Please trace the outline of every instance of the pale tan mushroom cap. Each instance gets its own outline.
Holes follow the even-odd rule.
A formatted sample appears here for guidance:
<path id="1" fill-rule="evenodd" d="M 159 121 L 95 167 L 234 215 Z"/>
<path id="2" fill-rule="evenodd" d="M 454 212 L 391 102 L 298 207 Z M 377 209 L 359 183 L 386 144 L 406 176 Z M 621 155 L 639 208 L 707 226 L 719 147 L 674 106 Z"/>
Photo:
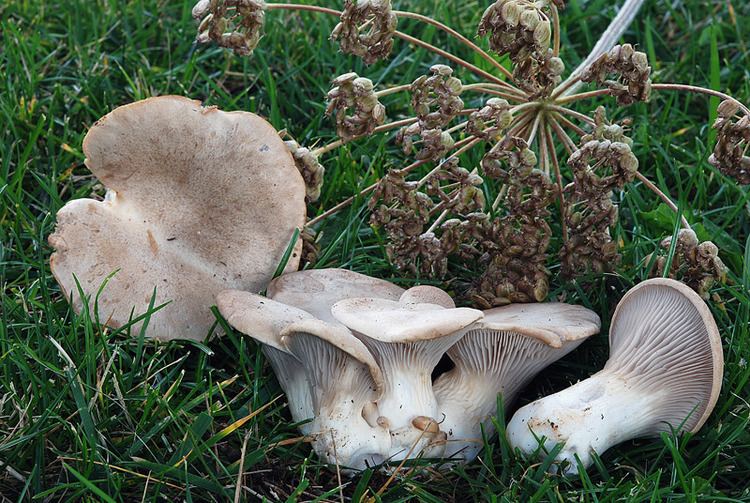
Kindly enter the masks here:
<path id="1" fill-rule="evenodd" d="M 421 285 L 410 288 L 404 292 L 399 301 L 407 304 L 420 303 L 435 304 L 448 309 L 455 308 L 455 304 L 451 296 L 447 293 L 439 288 L 428 285 Z"/>
<path id="2" fill-rule="evenodd" d="M 155 286 L 157 290 L 156 304 L 172 301 L 151 318 L 147 336 L 164 340 L 176 338 L 204 339 L 215 320 L 209 310 L 217 293 L 225 289 L 260 291 L 267 286 L 295 231 L 305 225 L 304 183 L 292 158 L 274 128 L 259 116 L 245 112 L 223 112 L 183 97 L 169 96 L 148 99 L 119 107 L 96 123 L 82 142 L 87 166 L 109 190 L 105 202 L 86 199 L 72 201 L 59 211 L 56 231 L 48 238 L 55 251 L 50 260 L 52 272 L 77 311 L 82 307 L 73 277 L 77 277 L 85 294 L 94 296 L 107 276 L 119 269 L 99 298 L 99 319 L 115 327 L 128 322 L 132 311 L 136 316 L 146 311 Z M 298 268 L 301 243 L 297 243 L 286 270 Z"/>
<path id="3" fill-rule="evenodd" d="M 392 300 L 368 298 L 353 298 L 337 302 L 332 309 L 334 317 L 352 330 L 382 342 L 411 342 L 435 339 L 450 335 L 471 325 L 482 317 L 482 311 L 468 308 L 458 308 L 448 309 L 435 304 L 414 303 L 407 304 Z"/>
<path id="4" fill-rule="evenodd" d="M 656 278 L 639 283 L 622 298 L 613 315 L 610 333 L 610 357 L 605 368 L 625 377 L 634 385 L 639 385 L 646 389 L 669 389 L 668 397 L 660 403 L 663 422 L 676 427 L 682 424 L 685 430 L 695 432 L 705 423 L 717 402 L 723 379 L 723 353 L 720 333 L 708 306 L 695 291 L 681 282 L 666 278 Z"/>
<path id="5" fill-rule="evenodd" d="M 387 281 L 343 269 L 334 268 L 328 269 L 306 270 L 285 274 L 273 280 L 266 289 L 269 297 L 280 302 L 306 310 L 317 318 L 327 322 L 338 323 L 331 314 L 331 307 L 337 302 L 344 299 L 364 297 L 397 300 L 404 293 L 403 289 Z"/>
<path id="6" fill-rule="evenodd" d="M 582 306 L 562 303 L 531 303 L 527 304 L 512 304 L 491 309 L 484 311 L 484 317 L 478 324 L 477 329 L 514 332 L 537 339 L 554 348 L 560 348 L 566 342 L 576 341 L 586 338 L 599 332 L 601 325 L 599 316 L 592 311 Z"/>
<path id="7" fill-rule="evenodd" d="M 235 290 L 226 290 L 219 293 L 216 298 L 216 304 L 220 312 L 229 324 L 237 330 L 265 344 L 286 352 L 287 350 L 281 341 L 286 329 L 293 324 L 315 321 L 312 315 L 300 309 L 280 303 L 262 296 L 248 292 Z"/>

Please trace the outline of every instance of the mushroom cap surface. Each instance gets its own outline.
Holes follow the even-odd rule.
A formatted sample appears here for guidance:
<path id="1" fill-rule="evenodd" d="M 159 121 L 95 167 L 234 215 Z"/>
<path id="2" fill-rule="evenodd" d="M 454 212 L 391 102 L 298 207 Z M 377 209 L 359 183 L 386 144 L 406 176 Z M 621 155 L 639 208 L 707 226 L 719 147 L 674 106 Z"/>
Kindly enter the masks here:
<path id="1" fill-rule="evenodd" d="M 226 290 L 219 293 L 216 298 L 216 304 L 221 314 L 232 327 L 264 344 L 271 346 L 281 351 L 288 352 L 282 342 L 282 337 L 290 326 L 301 323 L 316 321 L 312 315 L 300 309 L 280 303 L 257 294 L 236 290 Z"/>
<path id="2" fill-rule="evenodd" d="M 399 300 L 400 302 L 409 304 L 420 303 L 435 304 L 448 309 L 456 307 L 454 302 L 451 296 L 440 288 L 428 285 L 421 285 L 410 288 L 403 293 Z"/>
<path id="3" fill-rule="evenodd" d="M 600 318 L 596 313 L 582 306 L 563 303 L 542 303 L 512 304 L 491 309 L 484 311 L 484 317 L 478 324 L 477 329 L 516 333 L 536 339 L 554 348 L 560 348 L 566 342 L 579 341 L 599 332 L 601 327 Z"/>
<path id="4" fill-rule="evenodd" d="M 724 365 L 721 338 L 717 325 L 707 305 L 695 291 L 681 282 L 666 278 L 655 278 L 640 283 L 626 293 L 618 305 L 613 316 L 610 331 L 610 357 L 605 368 L 632 379 L 636 383 L 662 388 L 669 386 L 671 392 L 662 405 L 669 412 L 677 415 L 673 418 L 665 417 L 664 421 L 676 427 L 681 425 L 683 430 L 695 432 L 706 422 L 716 403 L 721 389 Z"/>
<path id="5" fill-rule="evenodd" d="M 459 308 L 447 309 L 439 305 L 419 303 L 407 304 L 393 300 L 370 298 L 352 298 L 337 302 L 332 309 L 333 316 L 350 329 L 381 342 L 392 343 L 400 343 L 421 341 L 435 339 L 456 333 L 482 318 L 482 312 L 471 308 Z"/>
<path id="6" fill-rule="evenodd" d="M 51 271 L 77 312 L 83 307 L 76 288 L 77 278 L 93 309 L 94 297 L 107 276 L 117 271 L 99 297 L 99 318 L 115 328 L 128 322 L 131 315 L 145 312 L 156 287 L 156 304 L 170 303 L 151 317 L 147 337 L 159 339 L 204 339 L 215 320 L 210 310 L 217 292 L 227 289 L 258 291 L 267 286 L 296 229 L 301 229 L 305 221 L 304 184 L 291 156 L 275 129 L 261 117 L 247 112 L 224 112 L 183 97 L 166 96 L 151 98 L 117 108 L 98 121 L 87 134 L 82 145 L 88 168 L 109 189 L 105 201 L 82 199 L 69 202 L 57 214 L 57 228 L 48 240 L 55 250 L 50 259 Z M 285 268 L 292 271 L 298 267 L 301 243 L 297 243 Z"/>
<path id="7" fill-rule="evenodd" d="M 370 297 L 398 300 L 403 293 L 403 289 L 387 281 L 339 268 L 306 270 L 289 273 L 276 278 L 268 285 L 267 291 L 268 297 L 283 303 L 300 308 L 312 314 L 318 319 L 329 322 L 338 323 L 331 314 L 331 307 L 338 301 L 349 298 Z"/>

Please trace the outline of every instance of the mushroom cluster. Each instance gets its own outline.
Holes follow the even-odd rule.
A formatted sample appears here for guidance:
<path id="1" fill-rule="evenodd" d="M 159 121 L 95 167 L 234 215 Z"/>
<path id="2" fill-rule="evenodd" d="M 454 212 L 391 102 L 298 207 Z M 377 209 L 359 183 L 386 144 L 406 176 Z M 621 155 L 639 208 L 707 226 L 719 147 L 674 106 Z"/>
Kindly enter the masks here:
<path id="1" fill-rule="evenodd" d="M 290 410 L 301 431 L 312 438 L 313 448 L 325 462 L 355 469 L 416 457 L 449 458 L 460 463 L 474 459 L 483 446 L 482 433 L 491 434 L 498 393 L 503 393 L 507 407 L 519 391 L 543 368 L 570 351 L 600 328 L 599 316 L 583 307 L 559 303 L 507 306 L 484 311 L 456 307 L 448 294 L 432 286 L 419 286 L 404 290 L 386 281 L 339 269 L 291 272 L 272 281 L 267 290 L 268 297 L 231 289 L 218 294 L 217 307 L 230 325 L 260 342 L 287 396 Z M 433 372 L 445 353 L 455 366 L 433 382 Z"/>

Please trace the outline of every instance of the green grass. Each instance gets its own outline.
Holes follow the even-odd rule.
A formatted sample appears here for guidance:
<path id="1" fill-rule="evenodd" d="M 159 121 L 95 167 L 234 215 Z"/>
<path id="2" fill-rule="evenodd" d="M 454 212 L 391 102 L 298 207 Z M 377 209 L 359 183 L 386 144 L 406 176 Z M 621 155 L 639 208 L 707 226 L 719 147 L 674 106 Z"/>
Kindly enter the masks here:
<path id="1" fill-rule="evenodd" d="M 269 13 L 265 38 L 252 58 L 239 58 L 214 47 L 193 47 L 194 28 L 187 0 L 9 0 L 0 7 L 0 163 L 0 500 L 172 501 L 224 501 L 234 498 L 240 469 L 244 474 L 241 499 L 274 501 L 359 499 L 384 485 L 385 475 L 367 472 L 339 486 L 335 474 L 318 464 L 308 445 L 298 442 L 277 384 L 254 342 L 235 333 L 203 343 L 154 344 L 127 330 L 103 330 L 85 313 L 76 316 L 68 307 L 50 273 L 46 240 L 54 226 L 54 214 L 66 201 L 103 191 L 84 166 L 80 143 L 88 127 L 116 106 L 152 95 L 182 94 L 228 110 L 254 110 L 307 145 L 335 138 L 330 122 L 322 115 L 331 77 L 353 69 L 382 85 L 410 82 L 438 58 L 397 41 L 391 60 L 368 67 L 338 52 L 327 38 L 335 19 L 307 14 Z M 726 362 L 724 388 L 714 413 L 699 434 L 632 441 L 606 452 L 589 472 L 568 479 L 546 474 L 545 465 L 518 458 L 503 439 L 502 422 L 477 462 L 445 473 L 417 471 L 396 478 L 381 495 L 382 501 L 567 501 L 750 501 L 750 335 L 750 222 L 748 194 L 708 165 L 714 102 L 705 98 L 662 93 L 646 103 L 617 111 L 616 118 L 631 117 L 641 170 L 674 197 L 702 239 L 714 239 L 731 271 L 731 284 L 716 289 L 711 308 L 723 334 Z M 649 0 L 625 38 L 639 43 L 653 60 L 656 81 L 692 83 L 727 90 L 746 103 L 750 101 L 749 3 L 739 0 L 716 2 Z M 622 267 L 586 288 L 561 282 L 552 258 L 552 296 L 592 307 L 608 325 L 614 305 L 627 288 L 647 275 L 643 259 L 664 236 L 673 232 L 675 219 L 650 192 L 634 183 L 620 196 Z M 340 266 L 410 285 L 416 280 L 393 271 L 385 258 L 382 240 L 370 229 L 364 200 L 323 224 L 320 267 Z M 326 157 L 326 185 L 312 215 L 351 195 L 403 160 L 390 138 L 381 136 L 358 142 Z M 572 69 L 615 13 L 610 1 L 572 1 L 562 17 L 564 58 Z M 521 397 L 521 404 L 562 388 L 600 368 L 607 356 L 605 331 L 539 376 Z M 471 34 L 487 1 L 403 0 L 396 6 L 426 13 Z M 464 50 L 431 29 L 404 20 L 401 29 L 471 58 Z M 386 100 L 393 119 L 406 112 L 406 99 L 401 94 Z M 478 154 L 468 154 L 464 165 L 479 162 Z"/>

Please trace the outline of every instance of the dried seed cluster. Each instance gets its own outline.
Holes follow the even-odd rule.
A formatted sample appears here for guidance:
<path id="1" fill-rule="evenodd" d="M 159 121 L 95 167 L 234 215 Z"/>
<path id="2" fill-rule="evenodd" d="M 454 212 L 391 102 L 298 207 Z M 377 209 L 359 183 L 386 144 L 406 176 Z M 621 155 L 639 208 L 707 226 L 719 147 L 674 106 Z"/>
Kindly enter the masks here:
<path id="1" fill-rule="evenodd" d="M 386 115 L 385 106 L 380 103 L 376 95 L 372 81 L 366 78 L 360 77 L 355 73 L 351 72 L 335 78 L 333 82 L 334 87 L 329 92 L 327 96 L 329 101 L 326 110 L 327 115 L 334 115 L 338 134 L 343 140 L 348 141 L 356 137 L 371 134 L 376 127 L 384 123 Z"/>
<path id="2" fill-rule="evenodd" d="M 478 36 L 489 36 L 490 49 L 502 55 L 508 54 L 514 65 L 513 75 L 518 85 L 533 97 L 548 95 L 554 86 L 560 82 L 564 67 L 562 60 L 554 54 L 550 46 L 552 31 L 551 23 L 545 11 L 548 7 L 547 2 L 534 2 L 526 0 L 498 0 L 486 9 L 478 27 Z"/>
<path id="3" fill-rule="evenodd" d="M 582 75 L 581 80 L 585 82 L 595 82 L 606 85 L 619 104 L 624 105 L 629 105 L 637 101 L 649 101 L 651 90 L 650 68 L 646 54 L 635 50 L 631 44 L 616 45 L 608 52 L 599 57 Z M 608 80 L 607 76 L 613 73 L 619 75 L 619 80 Z"/>
<path id="4" fill-rule="evenodd" d="M 604 110 L 601 106 L 595 113 L 595 129 L 593 133 L 583 136 L 578 149 L 567 159 L 574 176 L 574 183 L 565 189 L 566 200 L 565 221 L 570 237 L 561 249 L 562 270 L 565 275 L 570 276 L 588 272 L 602 272 L 611 270 L 619 261 L 618 247 L 611 237 L 610 230 L 617 222 L 617 209 L 612 200 L 612 192 L 633 180 L 638 168 L 638 161 L 631 150 L 632 140 L 626 136 L 622 127 L 606 121 Z M 609 174 L 602 173 L 605 168 L 609 168 Z"/>
<path id="5" fill-rule="evenodd" d="M 750 142 L 750 116 L 744 115 L 737 119 L 740 107 L 739 103 L 733 100 L 725 100 L 719 105 L 717 118 L 713 125 L 717 132 L 717 141 L 713 152 L 708 161 L 724 174 L 733 178 L 743 185 L 750 184 L 750 156 L 745 155 L 747 147 Z"/>
<path id="6" fill-rule="evenodd" d="M 430 75 L 422 75 L 412 83 L 410 90 L 412 95 L 411 103 L 417 117 L 417 122 L 402 128 L 397 135 L 396 139 L 397 143 L 401 144 L 405 153 L 410 153 L 417 142 L 413 139 L 418 136 L 420 147 L 415 157 L 421 160 L 426 159 L 433 160 L 441 158 L 452 148 L 455 143 L 449 132 L 442 130 L 464 109 L 464 103 L 460 96 L 463 86 L 460 80 L 452 76 L 453 70 L 445 65 L 433 65 L 430 69 Z"/>
<path id="7" fill-rule="evenodd" d="M 668 273 L 669 278 L 679 279 L 693 288 L 705 299 L 709 299 L 709 290 L 717 283 L 722 283 L 726 281 L 727 268 L 718 255 L 719 251 L 718 247 L 711 241 L 700 242 L 692 229 L 680 229 L 675 246 L 675 252 Z M 663 277 L 667 264 L 667 257 L 662 255 L 655 260 L 655 268 L 653 276 L 658 277 Z M 672 247 L 672 235 L 661 241 L 660 247 L 666 252 Z"/>
<path id="8" fill-rule="evenodd" d="M 390 0 L 346 0 L 339 22 L 331 33 L 331 38 L 338 41 L 343 52 L 361 57 L 366 64 L 372 64 L 378 60 L 386 58 L 390 53 L 393 45 L 393 38 L 397 25 L 397 16 L 393 13 Z"/>
<path id="9" fill-rule="evenodd" d="M 324 178 L 325 169 L 318 160 L 318 156 L 306 147 L 302 147 L 294 140 L 289 140 L 284 143 L 290 151 L 297 167 L 305 183 L 306 189 L 306 197 L 309 202 L 315 202 L 319 197 Z"/>
<path id="10" fill-rule="evenodd" d="M 505 215 L 482 225 L 481 253 L 478 258 L 485 267 L 469 294 L 473 302 L 486 308 L 516 302 L 541 302 L 547 297 L 549 283 L 549 273 L 545 265 L 551 236 L 551 230 L 547 221 L 550 214 L 548 208 L 555 196 L 554 187 L 548 175 L 536 168 L 537 158 L 522 138 L 506 137 L 489 151 L 481 161 L 485 175 L 496 179 L 508 188 L 504 200 Z"/>
<path id="11" fill-rule="evenodd" d="M 198 30 L 197 41 L 201 43 L 213 42 L 223 47 L 233 50 L 236 54 L 244 56 L 250 55 L 257 46 L 262 34 L 266 5 L 264 0 L 201 0 L 193 7 L 192 14 L 194 18 L 201 21 Z"/>

